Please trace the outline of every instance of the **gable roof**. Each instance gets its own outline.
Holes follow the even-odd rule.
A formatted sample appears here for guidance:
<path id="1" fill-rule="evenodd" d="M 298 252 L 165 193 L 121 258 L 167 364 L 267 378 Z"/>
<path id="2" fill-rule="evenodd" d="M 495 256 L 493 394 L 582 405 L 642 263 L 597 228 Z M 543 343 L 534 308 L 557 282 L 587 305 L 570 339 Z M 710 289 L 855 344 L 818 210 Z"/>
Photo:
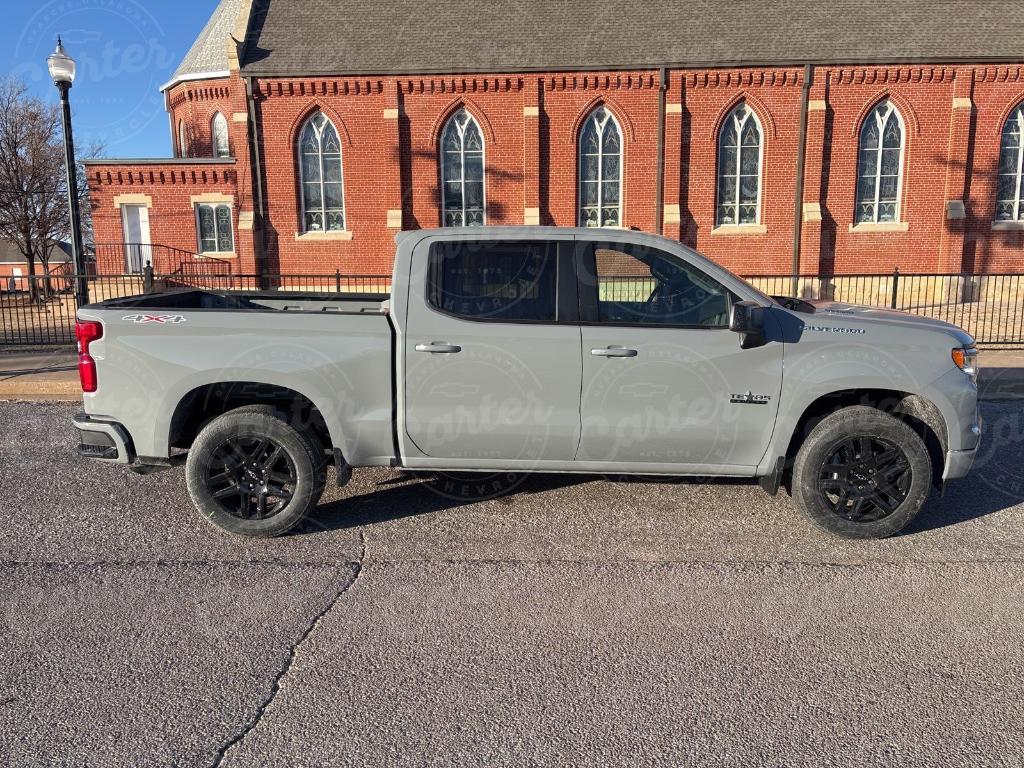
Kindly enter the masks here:
<path id="1" fill-rule="evenodd" d="M 220 0 L 208 21 L 174 73 L 171 80 L 163 89 L 183 79 L 190 79 L 204 75 L 225 75 L 229 69 L 228 50 L 228 39 L 232 32 L 240 12 L 244 5 L 244 0 Z"/>
<path id="2" fill-rule="evenodd" d="M 1024 4 L 997 0 L 741 0 L 694 0 L 685 3 L 653 0 L 456 0 L 433 4 L 411 0 L 255 0 L 242 63 L 242 74 L 267 76 L 351 74 L 366 75 L 649 68 L 661 66 L 707 66 L 886 63 L 1024 61 Z"/>
<path id="3" fill-rule="evenodd" d="M 26 264 L 25 259 L 17 245 L 13 242 L 8 240 L 0 240 L 0 263 Z M 70 261 L 71 257 L 70 243 L 59 241 L 54 244 L 49 261 L 53 264 Z"/>

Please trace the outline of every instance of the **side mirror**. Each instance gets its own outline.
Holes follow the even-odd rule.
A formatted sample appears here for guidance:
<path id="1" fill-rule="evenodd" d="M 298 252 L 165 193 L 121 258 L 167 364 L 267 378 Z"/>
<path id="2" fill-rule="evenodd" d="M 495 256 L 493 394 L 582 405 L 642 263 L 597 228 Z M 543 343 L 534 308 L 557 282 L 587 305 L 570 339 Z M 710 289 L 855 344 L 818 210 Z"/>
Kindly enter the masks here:
<path id="1" fill-rule="evenodd" d="M 730 311 L 729 324 L 729 329 L 734 332 L 740 334 L 740 349 L 748 349 L 764 345 L 766 341 L 764 333 L 764 308 L 752 301 L 740 301 L 732 304 Z"/>

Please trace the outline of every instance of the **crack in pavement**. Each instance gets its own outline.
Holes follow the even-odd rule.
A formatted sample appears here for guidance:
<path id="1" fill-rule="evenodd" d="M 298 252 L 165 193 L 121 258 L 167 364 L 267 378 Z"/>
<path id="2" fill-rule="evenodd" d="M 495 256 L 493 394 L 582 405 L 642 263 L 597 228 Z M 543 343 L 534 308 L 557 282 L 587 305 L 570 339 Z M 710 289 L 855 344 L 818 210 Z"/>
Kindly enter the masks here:
<path id="1" fill-rule="evenodd" d="M 257 709 L 255 714 L 241 730 L 219 748 L 211 765 L 215 768 L 220 767 L 230 751 L 235 747 L 252 731 L 258 726 L 281 689 L 285 677 L 293 666 L 301 646 L 339 602 L 344 595 L 358 582 L 366 557 L 366 535 L 360 532 L 360 541 L 361 545 L 360 558 L 356 564 L 351 579 L 339 589 L 323 609 L 315 615 L 304 631 L 290 647 L 284 664 L 272 680 L 269 692 Z"/>

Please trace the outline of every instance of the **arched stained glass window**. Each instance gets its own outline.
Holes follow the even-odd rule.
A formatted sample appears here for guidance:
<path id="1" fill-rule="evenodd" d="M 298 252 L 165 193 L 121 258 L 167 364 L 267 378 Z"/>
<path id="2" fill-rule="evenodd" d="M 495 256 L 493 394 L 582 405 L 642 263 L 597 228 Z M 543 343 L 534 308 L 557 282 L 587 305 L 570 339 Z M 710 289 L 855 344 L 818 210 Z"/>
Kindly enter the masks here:
<path id="1" fill-rule="evenodd" d="M 588 227 L 621 226 L 622 156 L 622 138 L 620 129 L 614 117 L 608 109 L 602 106 L 595 109 L 583 124 L 579 141 L 579 225 Z"/>
<path id="2" fill-rule="evenodd" d="M 898 222 L 900 218 L 900 200 L 902 181 L 904 131 L 901 117 L 892 102 L 882 101 L 865 118 L 860 134 L 855 219 L 856 223 L 877 223 Z"/>
<path id="3" fill-rule="evenodd" d="M 298 147 L 300 176 L 302 229 L 306 232 L 341 231 L 345 229 L 341 144 L 337 130 L 323 112 L 315 112 L 306 122 L 299 136 Z"/>
<path id="4" fill-rule="evenodd" d="M 1015 108 L 1006 121 L 1002 129 L 999 161 L 997 197 L 995 221 L 1024 221 L 1024 185 L 1022 185 L 1022 173 L 1024 173 L 1024 141 L 1021 136 L 1024 132 L 1024 103 Z"/>
<path id="5" fill-rule="evenodd" d="M 222 113 L 216 112 L 211 121 L 211 132 L 213 153 L 215 157 L 230 157 L 227 121 Z"/>
<path id="6" fill-rule="evenodd" d="M 762 150 L 762 134 L 759 122 L 753 111 L 743 103 L 739 103 L 727 116 L 720 130 L 718 146 L 717 212 L 716 225 L 755 224 L 759 223 L 759 207 L 761 180 Z"/>
<path id="7" fill-rule="evenodd" d="M 442 183 L 442 193 L 443 225 L 450 227 L 483 225 L 485 221 L 484 148 L 483 135 L 477 122 L 467 110 L 459 109 L 447 122 L 441 136 L 440 168 Z"/>

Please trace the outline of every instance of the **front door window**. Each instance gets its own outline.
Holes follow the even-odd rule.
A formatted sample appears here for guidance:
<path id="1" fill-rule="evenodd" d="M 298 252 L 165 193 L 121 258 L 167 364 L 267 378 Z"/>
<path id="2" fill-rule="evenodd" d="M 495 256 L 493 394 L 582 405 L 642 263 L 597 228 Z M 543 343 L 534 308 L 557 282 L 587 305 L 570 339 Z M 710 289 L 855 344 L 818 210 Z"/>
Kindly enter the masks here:
<path id="1" fill-rule="evenodd" d="M 591 319 L 601 323 L 639 325 L 658 325 L 709 328 L 720 328 L 728 325 L 729 294 L 722 286 L 693 267 L 654 248 L 629 244 L 599 243 L 587 246 L 587 258 L 592 260 L 597 293 Z"/>

